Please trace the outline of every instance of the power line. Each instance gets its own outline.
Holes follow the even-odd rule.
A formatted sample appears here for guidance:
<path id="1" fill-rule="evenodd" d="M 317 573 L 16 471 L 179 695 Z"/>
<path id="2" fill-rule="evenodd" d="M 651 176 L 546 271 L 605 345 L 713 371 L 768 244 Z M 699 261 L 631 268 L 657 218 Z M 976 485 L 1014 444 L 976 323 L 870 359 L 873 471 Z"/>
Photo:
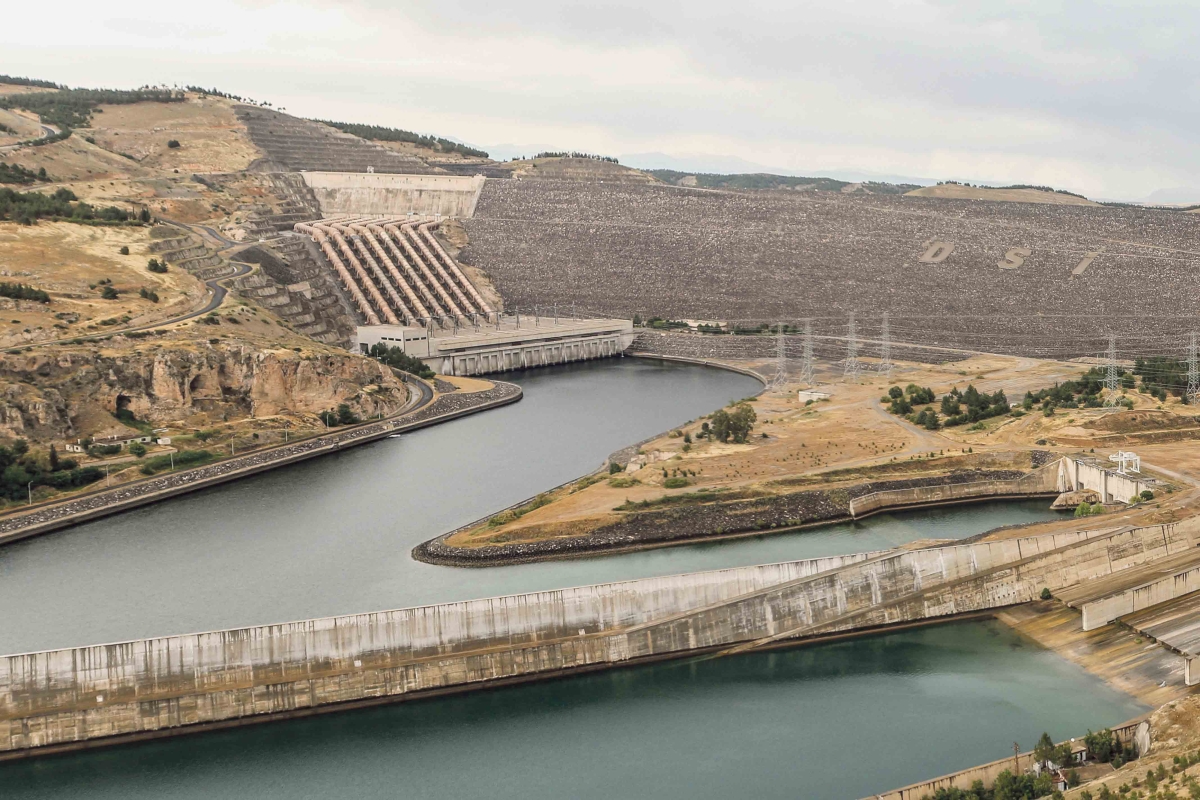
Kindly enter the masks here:
<path id="1" fill-rule="evenodd" d="M 889 324 L 889 314 L 885 311 L 882 316 L 881 341 L 882 339 L 880 362 L 877 369 L 879 373 L 883 375 L 886 381 L 890 381 L 893 368 L 893 364 L 891 360 L 891 348 Z"/>
<path id="2" fill-rule="evenodd" d="M 1119 405 L 1118 390 L 1118 368 L 1116 354 L 1115 336 L 1110 334 L 1107 358 L 1106 374 L 1104 384 L 1107 394 L 1104 405 L 1111 407 Z"/>
<path id="3" fill-rule="evenodd" d="M 1196 405 L 1200 398 L 1200 362 L 1198 362 L 1198 354 L 1197 335 L 1194 331 L 1190 336 L 1188 352 L 1188 382 L 1186 400 L 1189 405 Z"/>
<path id="4" fill-rule="evenodd" d="M 813 349 L 812 320 L 807 318 L 804 322 L 804 332 L 803 351 L 800 377 L 802 382 L 811 387 L 815 385 L 814 374 Z"/>
<path id="5" fill-rule="evenodd" d="M 855 382 L 859 379 L 861 371 L 861 365 L 858 358 L 858 342 L 856 328 L 855 312 L 851 311 L 849 314 L 847 334 L 847 354 L 844 371 L 844 380 Z"/>
<path id="6" fill-rule="evenodd" d="M 778 323 L 777 344 L 777 362 L 775 375 L 767 387 L 767 391 L 777 390 L 781 390 L 784 386 L 786 382 L 786 342 L 784 334 L 784 327 L 783 323 Z"/>

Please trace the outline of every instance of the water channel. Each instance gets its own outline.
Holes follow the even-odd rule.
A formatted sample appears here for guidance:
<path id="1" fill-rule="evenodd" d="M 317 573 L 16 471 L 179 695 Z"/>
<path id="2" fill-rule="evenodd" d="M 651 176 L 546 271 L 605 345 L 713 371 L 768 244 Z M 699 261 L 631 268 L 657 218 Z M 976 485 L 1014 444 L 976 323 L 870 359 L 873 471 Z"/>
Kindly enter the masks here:
<path id="1" fill-rule="evenodd" d="M 739 658 L 665 664 L 497 691 L 0 767 L 4 797 L 321 797 L 344 794 L 372 797 L 453 797 L 487 793 L 500 797 L 730 796 L 850 797 L 996 757 L 1014 738 L 1031 742 L 1043 729 L 1064 736 L 1128 719 L 1142 706 L 994 622 L 975 622 Z M 408 556 L 412 545 L 591 470 L 612 451 L 756 391 L 758 383 L 738 374 L 681 364 L 625 359 L 546 369 L 514 376 L 527 392 L 521 403 L 0 549 L 0 652 L 9 653 L 332 615 L 623 579 L 882 548 L 925 537 L 967 536 L 1000 525 L 1049 518 L 1044 502 L 987 504 L 874 517 L 859 524 L 572 561 L 469 570 L 420 564 Z"/>

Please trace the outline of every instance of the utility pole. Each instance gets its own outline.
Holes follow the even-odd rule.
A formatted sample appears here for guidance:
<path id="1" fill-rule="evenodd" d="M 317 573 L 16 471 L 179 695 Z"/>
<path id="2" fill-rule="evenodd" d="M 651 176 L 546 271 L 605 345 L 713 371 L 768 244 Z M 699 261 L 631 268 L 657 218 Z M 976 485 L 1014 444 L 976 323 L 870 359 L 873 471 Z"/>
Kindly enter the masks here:
<path id="1" fill-rule="evenodd" d="M 860 364 L 858 360 L 858 342 L 856 328 L 855 312 L 851 311 L 849 315 L 847 335 L 847 355 L 844 368 L 844 380 L 855 383 L 860 377 Z"/>
<path id="2" fill-rule="evenodd" d="M 1197 343 L 1197 335 L 1194 331 L 1190 336 L 1188 355 L 1188 383 L 1186 400 L 1189 405 L 1195 405 L 1200 403 L 1200 354 Z"/>
<path id="3" fill-rule="evenodd" d="M 804 332 L 803 351 L 801 367 L 801 381 L 811 387 L 815 385 L 814 376 L 812 324 L 811 319 L 806 319 L 804 325 Z"/>
<path id="4" fill-rule="evenodd" d="M 1107 394 L 1105 401 L 1105 406 L 1112 407 L 1118 405 L 1118 399 L 1117 395 L 1119 386 L 1118 381 L 1118 374 L 1116 358 L 1115 335 L 1110 335 L 1107 356 L 1107 365 L 1105 381 L 1105 387 Z"/>
<path id="5" fill-rule="evenodd" d="M 885 380 L 890 382 L 893 366 L 890 354 L 890 340 L 889 313 L 885 311 L 882 316 L 881 343 L 881 358 L 878 368 L 878 372 L 884 376 Z"/>
<path id="6" fill-rule="evenodd" d="M 1014 741 L 1013 743 L 1014 759 L 1014 766 L 1013 773 L 1014 777 L 1021 774 L 1019 763 L 1019 755 L 1020 749 L 1018 743 Z"/>

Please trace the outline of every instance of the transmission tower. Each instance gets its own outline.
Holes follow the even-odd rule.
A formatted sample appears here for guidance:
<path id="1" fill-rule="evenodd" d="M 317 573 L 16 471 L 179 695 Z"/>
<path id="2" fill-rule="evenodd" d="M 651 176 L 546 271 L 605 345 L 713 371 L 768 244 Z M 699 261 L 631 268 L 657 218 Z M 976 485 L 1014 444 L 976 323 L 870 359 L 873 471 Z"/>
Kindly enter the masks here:
<path id="1" fill-rule="evenodd" d="M 893 367 L 890 354 L 890 340 L 889 317 L 888 312 L 883 312 L 882 318 L 881 341 L 882 339 L 880 361 L 878 368 L 878 372 L 883 375 L 886 381 L 890 381 Z"/>
<path id="2" fill-rule="evenodd" d="M 845 362 L 844 375 L 845 380 L 854 382 L 860 378 L 861 367 L 858 357 L 858 341 L 856 331 L 855 313 L 851 311 L 849 315 L 847 337 L 847 354 Z"/>
<path id="3" fill-rule="evenodd" d="M 1119 387 L 1116 355 L 1115 336 L 1110 335 L 1107 356 L 1107 364 L 1105 380 L 1105 387 L 1107 394 L 1104 405 L 1111 407 L 1118 405 L 1119 401 L 1118 394 Z"/>
<path id="4" fill-rule="evenodd" d="M 1188 356 L 1188 384 L 1186 400 L 1189 405 L 1195 405 L 1200 404 L 1200 361 L 1197 340 L 1197 335 L 1194 331 L 1190 337 Z"/>
<path id="5" fill-rule="evenodd" d="M 782 323 L 778 323 L 777 328 L 777 361 L 775 374 L 767 388 L 768 391 L 775 390 L 781 390 L 785 386 L 787 373 L 786 366 L 786 343 L 784 333 L 784 327 Z"/>
<path id="6" fill-rule="evenodd" d="M 806 319 L 804 325 L 804 330 L 803 351 L 800 376 L 801 381 L 810 387 L 815 385 L 814 374 L 812 324 L 811 320 Z"/>

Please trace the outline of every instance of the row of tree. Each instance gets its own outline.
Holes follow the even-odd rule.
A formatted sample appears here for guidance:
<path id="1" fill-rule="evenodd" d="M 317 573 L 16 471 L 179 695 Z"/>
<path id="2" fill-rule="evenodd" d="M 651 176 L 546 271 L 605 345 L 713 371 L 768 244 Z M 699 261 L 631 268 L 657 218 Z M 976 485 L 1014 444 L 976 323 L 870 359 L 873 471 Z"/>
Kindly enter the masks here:
<path id="1" fill-rule="evenodd" d="M 419 134 L 409 131 L 381 126 L 324 120 L 313 120 L 365 139 L 380 141 L 389 141 L 409 143 L 447 153 L 455 153 L 467 156 L 482 158 L 488 157 L 488 153 L 470 146 L 440 137 Z"/>
<path id="2" fill-rule="evenodd" d="M 63 187 L 48 195 L 38 192 L 19 192 L 6 188 L 0 188 L 0 220 L 8 220 L 28 225 L 34 224 L 40 219 L 61 219 L 67 221 L 94 224 L 147 224 L 151 219 L 148 209 L 143 208 L 140 212 L 133 212 L 113 206 L 99 207 L 80 201 L 74 193 Z"/>
<path id="3" fill-rule="evenodd" d="M 20 108 L 37 114 L 43 123 L 57 126 L 69 136 L 70 129 L 89 126 L 92 113 L 100 112 L 99 105 L 118 105 L 145 102 L 159 102 L 163 103 L 182 102 L 185 98 L 184 93 L 167 89 L 143 88 L 135 90 L 88 89 L 61 89 L 55 92 L 32 92 L 0 96 L 0 108 L 9 109 Z"/>
<path id="4" fill-rule="evenodd" d="M 51 180 L 43 167 L 35 171 L 27 169 L 18 164 L 10 164 L 0 161 L 0 184 L 30 185 L 37 181 L 47 182 Z"/>
<path id="5" fill-rule="evenodd" d="M 22 300 L 29 300 L 44 303 L 49 303 L 51 298 L 47 292 L 21 283 L 0 282 L 0 297 Z"/>
<path id="6" fill-rule="evenodd" d="M 18 439 L 10 446 L 0 446 L 0 495 L 10 501 L 26 500 L 33 488 L 39 486 L 48 486 L 60 489 L 76 488 L 98 481 L 105 473 L 94 467 L 80 467 L 74 459 L 60 458 L 55 448 L 51 447 L 44 457 L 32 453 L 25 439 Z"/>
<path id="7" fill-rule="evenodd" d="M 390 347 L 380 343 L 371 346 L 368 354 L 388 366 L 412 374 L 424 379 L 432 379 L 435 374 L 425 363 L 418 358 L 408 355 L 399 347 Z"/>

